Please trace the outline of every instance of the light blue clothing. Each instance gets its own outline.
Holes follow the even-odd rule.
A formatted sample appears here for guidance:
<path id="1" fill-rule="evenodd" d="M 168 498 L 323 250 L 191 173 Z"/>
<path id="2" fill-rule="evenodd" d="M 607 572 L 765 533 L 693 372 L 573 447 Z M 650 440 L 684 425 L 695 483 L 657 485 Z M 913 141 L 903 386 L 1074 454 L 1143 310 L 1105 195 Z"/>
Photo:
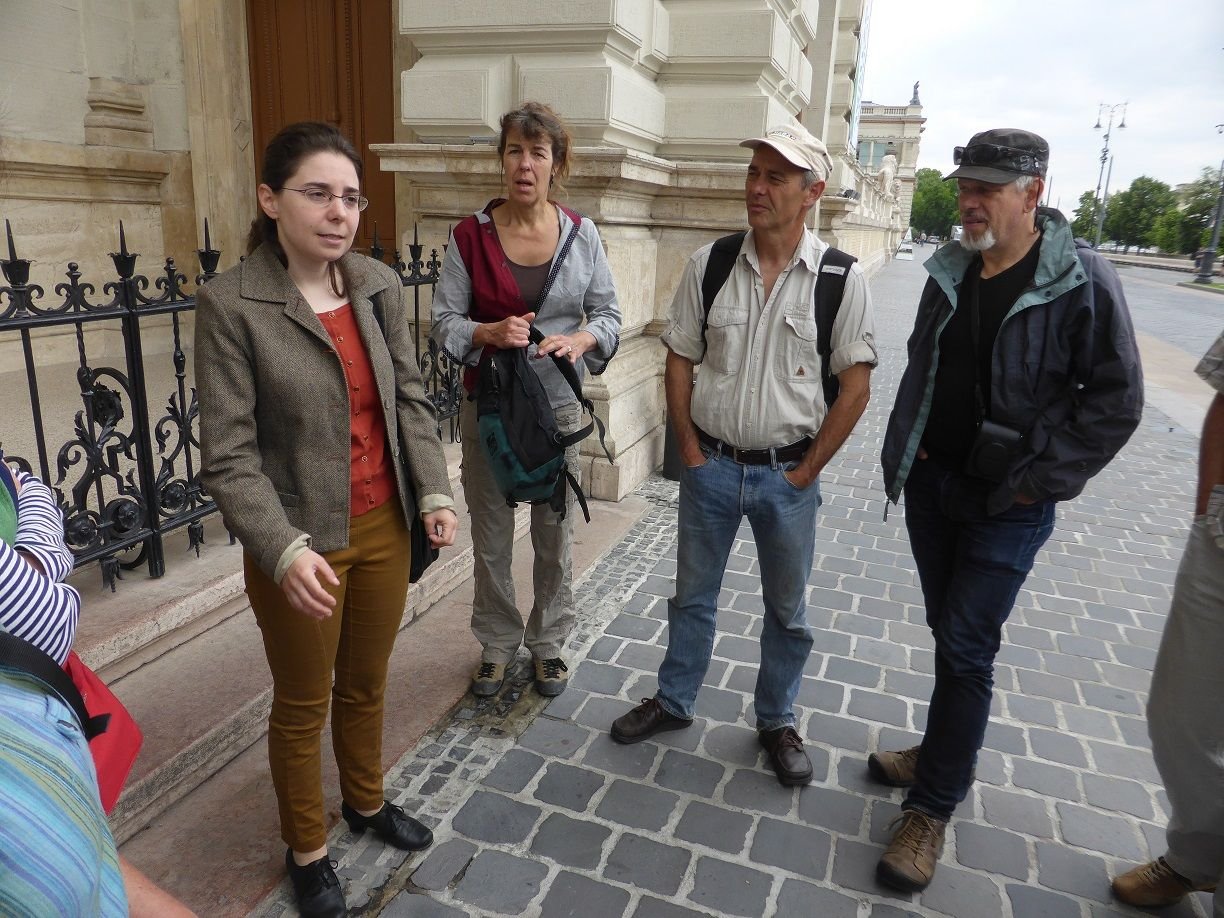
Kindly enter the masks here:
<path id="1" fill-rule="evenodd" d="M 0 914 L 8 918 L 112 918 L 129 914 L 115 843 L 101 805 L 94 768 L 86 741 L 71 709 L 42 685 L 22 675 L 0 669 Z"/>
<path id="2" fill-rule="evenodd" d="M 660 668 L 657 699 L 664 709 L 676 717 L 693 718 L 696 698 L 711 659 L 716 629 L 717 601 L 728 557 L 744 516 L 752 527 L 760 572 L 765 610 L 761 639 L 761 660 L 754 698 L 758 730 L 770 730 L 795 723 L 793 704 L 814 639 L 806 621 L 807 577 L 812 568 L 817 514 L 821 501 L 818 481 L 801 491 L 782 475 L 799 463 L 781 463 L 774 466 L 741 464 L 703 447 L 707 460 L 701 467 L 683 469 L 680 485 L 676 595 L 668 604 L 669 635 L 666 656 Z"/>

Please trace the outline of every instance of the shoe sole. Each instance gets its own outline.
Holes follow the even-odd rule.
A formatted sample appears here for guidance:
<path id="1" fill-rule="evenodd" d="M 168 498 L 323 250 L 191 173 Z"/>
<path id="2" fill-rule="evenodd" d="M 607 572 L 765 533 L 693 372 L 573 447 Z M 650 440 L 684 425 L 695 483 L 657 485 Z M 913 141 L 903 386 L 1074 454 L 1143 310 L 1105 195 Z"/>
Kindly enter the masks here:
<path id="1" fill-rule="evenodd" d="M 810 771 L 801 776 L 784 776 L 774 771 L 780 783 L 784 786 L 790 787 L 797 786 L 803 786 L 809 784 L 812 778 L 812 772 Z"/>
<path id="2" fill-rule="evenodd" d="M 504 686 L 504 679 L 491 687 L 487 683 L 482 685 L 481 684 L 473 683 L 470 689 L 471 693 L 476 697 L 483 698 L 495 696 Z"/>
<path id="3" fill-rule="evenodd" d="M 538 694 L 544 697 L 556 697 L 563 693 L 567 687 L 567 683 L 550 683 L 536 681 L 535 687 Z"/>
<path id="4" fill-rule="evenodd" d="M 627 736 L 620 733 L 614 727 L 610 730 L 610 734 L 614 740 L 622 744 L 634 744 L 648 739 L 662 732 L 679 730 L 691 726 L 693 722 L 691 721 L 670 722 L 660 726 L 651 731 L 634 736 Z"/>
<path id="5" fill-rule="evenodd" d="M 914 880 L 898 871 L 881 861 L 877 864 L 876 875 L 878 880 L 885 885 L 897 890 L 910 893 L 923 891 L 928 886 L 930 881 L 923 882 Z"/>
<path id="6" fill-rule="evenodd" d="M 867 759 L 868 769 L 871 777 L 878 783 L 893 787 L 909 787 L 913 785 L 913 781 L 902 781 L 890 777 L 887 771 L 874 754 Z"/>

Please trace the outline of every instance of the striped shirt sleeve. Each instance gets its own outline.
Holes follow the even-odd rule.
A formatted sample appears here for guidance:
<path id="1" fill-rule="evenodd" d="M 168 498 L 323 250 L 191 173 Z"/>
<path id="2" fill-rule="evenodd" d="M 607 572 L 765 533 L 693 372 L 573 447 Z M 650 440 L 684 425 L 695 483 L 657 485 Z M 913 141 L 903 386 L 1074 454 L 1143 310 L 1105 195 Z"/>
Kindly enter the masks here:
<path id="1" fill-rule="evenodd" d="M 73 558 L 62 538 L 62 517 L 49 488 L 32 475 L 17 473 L 20 486 L 16 546 L 0 543 L 0 629 L 35 645 L 62 664 L 71 649 L 80 612 L 80 597 L 76 590 L 61 582 L 72 570 Z M 47 574 L 40 573 L 18 553 L 18 548 L 26 551 L 40 562 Z"/>

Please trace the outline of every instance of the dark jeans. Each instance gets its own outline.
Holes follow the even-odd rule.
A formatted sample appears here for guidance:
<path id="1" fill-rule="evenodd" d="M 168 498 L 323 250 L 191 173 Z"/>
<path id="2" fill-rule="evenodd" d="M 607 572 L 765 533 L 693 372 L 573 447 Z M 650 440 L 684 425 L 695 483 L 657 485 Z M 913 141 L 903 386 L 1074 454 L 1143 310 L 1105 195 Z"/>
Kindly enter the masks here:
<path id="1" fill-rule="evenodd" d="M 993 681 L 993 662 L 1001 641 L 1001 631 L 1036 555 L 1053 530 L 1054 500 L 1014 506 L 993 517 L 985 513 L 986 484 L 952 473 L 930 460 L 917 460 L 905 487 L 906 523 L 926 605 L 927 622 L 935 638 L 935 681 L 914 784 L 902 805 L 946 820 L 966 794 L 989 717 Z"/>

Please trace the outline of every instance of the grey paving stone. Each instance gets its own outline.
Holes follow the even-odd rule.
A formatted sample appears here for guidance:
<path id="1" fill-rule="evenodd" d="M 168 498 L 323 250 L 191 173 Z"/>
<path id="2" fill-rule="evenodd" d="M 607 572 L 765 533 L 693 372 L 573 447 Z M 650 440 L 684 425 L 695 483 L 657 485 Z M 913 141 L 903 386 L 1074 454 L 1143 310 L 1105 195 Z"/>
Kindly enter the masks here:
<path id="1" fill-rule="evenodd" d="M 929 700 L 934 687 L 934 677 L 900 670 L 887 670 L 885 674 L 884 690 L 895 695 L 900 695 L 925 702 Z"/>
<path id="2" fill-rule="evenodd" d="M 635 697 L 633 701 L 591 695 L 575 715 L 574 719 L 577 723 L 593 729 L 597 736 L 607 734 L 614 720 L 627 713 L 640 702 L 640 697 Z"/>
<path id="3" fill-rule="evenodd" d="M 590 736 L 590 732 L 574 724 L 560 722 L 543 718 L 533 722 L 519 738 L 519 746 L 549 756 L 560 758 L 571 758 Z"/>
<path id="4" fill-rule="evenodd" d="M 760 646 L 759 641 L 747 638 L 724 634 L 718 637 L 713 650 L 714 656 L 729 660 L 758 664 L 760 660 Z"/>
<path id="5" fill-rule="evenodd" d="M 831 837 L 823 831 L 773 819 L 762 818 L 758 824 L 749 855 L 751 860 L 759 864 L 777 867 L 818 880 L 824 878 L 828 874 Z"/>
<path id="6" fill-rule="evenodd" d="M 1151 749 L 1151 741 L 1146 719 L 1135 718 L 1118 715 L 1113 718 L 1126 745 L 1143 749 Z"/>
<path id="7" fill-rule="evenodd" d="M 703 845 L 732 854 L 738 854 L 743 850 L 747 834 L 753 823 L 753 817 L 747 814 L 693 800 L 685 809 L 675 829 L 675 836 L 683 840 Z"/>
<path id="8" fill-rule="evenodd" d="M 994 874 L 1009 876 L 1019 880 L 1027 880 L 1029 872 L 1028 849 L 1025 841 L 1021 836 L 992 827 L 971 822 L 956 822 L 954 827 L 956 858 L 964 866 L 978 869 Z"/>
<path id="9" fill-rule="evenodd" d="M 519 793 L 532 780 L 544 763 L 544 758 L 521 749 L 514 748 L 506 751 L 496 765 L 482 781 L 485 786 L 511 793 Z"/>
<path id="10" fill-rule="evenodd" d="M 1054 650 L 1054 638 L 1048 630 L 1018 624 L 1014 622 L 1009 622 L 1004 627 L 1006 640 L 1017 645 L 1037 650 Z"/>
<path id="11" fill-rule="evenodd" d="M 396 895 L 380 913 L 388 918 L 468 918 L 469 912 L 440 903 L 426 895 L 403 891 Z"/>
<path id="12" fill-rule="evenodd" d="M 453 828 L 470 838 L 491 843 L 512 844 L 524 840 L 529 834 L 540 814 L 539 808 L 491 792 L 476 791 L 453 818 Z"/>
<path id="13" fill-rule="evenodd" d="M 675 595 L 675 586 L 673 577 L 649 576 L 637 588 L 639 593 L 645 593 L 666 599 L 671 598 Z"/>
<path id="14" fill-rule="evenodd" d="M 658 602 L 658 597 L 639 590 L 627 599 L 624 604 L 623 611 L 629 613 L 641 614 Z"/>
<path id="15" fill-rule="evenodd" d="M 742 594 L 735 599 L 736 610 L 720 609 L 718 617 L 718 630 L 730 634 L 759 636 L 759 628 L 763 611 L 763 605 L 760 597 Z"/>
<path id="16" fill-rule="evenodd" d="M 603 775 L 587 769 L 557 762 L 550 762 L 538 783 L 533 795 L 537 800 L 580 812 L 585 811 L 592 797 L 604 785 L 605 779 Z"/>
<path id="17" fill-rule="evenodd" d="M 638 779 L 644 778 L 648 774 L 658 755 L 658 747 L 652 743 L 623 744 L 615 741 L 607 734 L 597 734 L 583 755 L 582 762 L 586 766 Z"/>
<path id="18" fill-rule="evenodd" d="M 586 692 L 576 688 L 571 684 L 563 694 L 553 698 L 548 701 L 542 713 L 549 717 L 561 720 L 572 720 L 573 716 L 589 696 Z"/>
<path id="19" fill-rule="evenodd" d="M 603 876 L 612 881 L 641 888 L 661 895 L 670 896 L 676 893 L 687 869 L 690 859 L 689 852 L 680 847 L 667 845 L 627 832 L 616 843 L 603 870 Z"/>
<path id="20" fill-rule="evenodd" d="M 870 908 L 870 918 L 915 918 L 920 914 L 911 909 L 880 903 L 871 903 Z"/>
<path id="21" fill-rule="evenodd" d="M 1032 670 L 1040 669 L 1043 665 L 1041 653 L 1030 648 L 1005 643 L 996 654 L 996 662 Z"/>
<path id="22" fill-rule="evenodd" d="M 854 596 L 847 582 L 856 578 L 844 577 L 842 590 L 835 590 L 817 586 L 810 587 L 808 601 L 809 605 L 819 608 L 840 611 L 849 611 L 853 606 Z"/>
<path id="23" fill-rule="evenodd" d="M 570 683 L 576 688 L 590 692 L 608 695 L 618 695 L 633 672 L 626 668 L 610 664 L 594 662 L 588 660 L 581 663 L 573 674 Z"/>
<path id="24" fill-rule="evenodd" d="M 573 873 L 563 871 L 551 881 L 549 889 L 541 905 L 540 918 L 590 918 L 597 915 L 601 918 L 617 918 L 625 913 L 631 897 L 628 891 Z"/>
<path id="25" fill-rule="evenodd" d="M 695 713 L 711 720 L 726 723 L 736 723 L 740 721 L 745 705 L 745 696 L 735 691 L 706 687 L 699 692 L 695 705 Z"/>
<path id="26" fill-rule="evenodd" d="M 799 800 L 799 817 L 803 822 L 850 836 L 858 836 L 867 803 L 861 798 L 833 788 L 810 785 L 801 789 Z"/>
<path id="27" fill-rule="evenodd" d="M 939 913 L 962 918 L 980 918 L 1002 914 L 1002 906 L 999 888 L 991 878 L 957 868 L 947 863 L 942 863 L 931 882 L 920 898 L 921 903 Z"/>
<path id="28" fill-rule="evenodd" d="M 892 600 L 865 596 L 860 598 L 857 610 L 861 614 L 892 621 L 905 621 L 905 604 Z"/>
<path id="29" fill-rule="evenodd" d="M 760 757 L 761 751 L 755 730 L 740 725 L 718 725 L 707 730 L 703 738 L 705 751 L 711 758 L 720 762 L 750 767 L 755 766 Z"/>
<path id="30" fill-rule="evenodd" d="M 1010 693 L 1006 693 L 1003 698 L 1004 703 L 1010 716 L 1015 719 L 1030 724 L 1036 724 L 1052 727 L 1057 727 L 1059 723 L 1056 705 L 1048 700 L 1031 698 L 1021 695 Z"/>
<path id="31" fill-rule="evenodd" d="M 655 620 L 638 615 L 622 613 L 606 625 L 604 631 L 606 635 L 617 636 L 645 642 L 651 641 L 658 635 L 660 628 L 659 623 Z"/>
<path id="32" fill-rule="evenodd" d="M 538 894 L 549 869 L 543 865 L 501 851 L 485 850 L 475 857 L 455 889 L 455 898 L 472 905 L 509 915 L 520 915 Z"/>
<path id="33" fill-rule="evenodd" d="M 882 693 L 853 689 L 850 694 L 850 698 L 847 708 L 849 714 L 869 721 L 903 727 L 909 723 L 909 708 L 903 700 Z"/>
<path id="34" fill-rule="evenodd" d="M 1058 802 L 1056 808 L 1062 837 L 1068 842 L 1079 847 L 1101 852 L 1136 862 L 1142 861 L 1147 855 L 1146 847 L 1130 821 L 1066 802 Z"/>
<path id="35" fill-rule="evenodd" d="M 814 742 L 827 746 L 834 746 L 854 752 L 863 753 L 865 757 L 870 729 L 868 725 L 859 720 L 814 712 L 808 716 L 803 735 Z"/>
<path id="36" fill-rule="evenodd" d="M 746 665 L 736 665 L 731 667 L 725 683 L 727 689 L 744 693 L 750 693 L 754 691 L 758 675 L 758 668 Z"/>
<path id="37" fill-rule="evenodd" d="M 1081 914 L 1080 904 L 1077 900 L 1045 890 L 1027 885 L 1007 884 L 1005 890 L 1011 903 L 1013 918 L 1080 918 Z"/>
<path id="38" fill-rule="evenodd" d="M 1034 754 L 1046 760 L 1080 768 L 1087 768 L 1087 758 L 1084 748 L 1077 737 L 1068 733 L 1034 728 L 1029 728 L 1028 733 L 1029 742 Z"/>
<path id="39" fill-rule="evenodd" d="M 791 811 L 795 794 L 794 789 L 781 786 L 773 773 L 766 774 L 762 772 L 740 769 L 733 774 L 723 789 L 722 795 L 725 802 L 731 806 L 778 815 L 787 815 Z"/>
<path id="40" fill-rule="evenodd" d="M 1150 752 L 1113 744 L 1094 741 L 1089 741 L 1088 745 L 1097 771 L 1119 777 L 1136 779 L 1159 785 L 1162 782 L 1153 762 Z"/>
<path id="41" fill-rule="evenodd" d="M 1025 669 L 1021 669 L 1018 673 L 1020 687 L 1025 694 L 1074 703 L 1079 702 L 1079 696 L 1075 682 L 1068 678 Z"/>
<path id="42" fill-rule="evenodd" d="M 702 913 L 650 897 L 642 897 L 637 909 L 633 914 L 633 918 L 708 918 L 708 913 Z"/>
<path id="43" fill-rule="evenodd" d="M 882 638 L 885 633 L 886 625 L 884 621 L 874 617 L 860 615 L 854 612 L 841 612 L 836 615 L 834 622 L 834 628 L 838 631 L 862 637 L 877 639 Z"/>
<path id="44" fill-rule="evenodd" d="M 1041 838 L 1053 838 L 1053 822 L 1045 803 L 1041 798 L 1019 794 L 984 786 L 979 793 L 987 820 L 992 825 Z"/>
<path id="45" fill-rule="evenodd" d="M 587 653 L 587 659 L 603 662 L 607 662 L 611 660 L 619 649 L 624 645 L 624 641 L 613 637 L 603 636 L 596 640 Z"/>
<path id="46" fill-rule="evenodd" d="M 679 798 L 673 793 L 648 785 L 617 779 L 610 785 L 595 811 L 596 815 L 608 821 L 637 828 L 658 831 L 667 823 Z"/>
<path id="47" fill-rule="evenodd" d="M 910 901 L 911 897 L 883 885 L 876 880 L 876 866 L 883 851 L 879 845 L 867 844 L 844 838 L 837 838 L 834 842 L 831 879 L 833 888 L 856 890 L 882 897 Z M 898 914 L 913 914 L 908 911 Z"/>
<path id="48" fill-rule="evenodd" d="M 1094 707 L 1129 715 L 1141 716 L 1144 711 L 1144 705 L 1135 692 L 1111 686 L 1101 685 L 1083 684 L 1083 691 L 1085 703 Z"/>
<path id="49" fill-rule="evenodd" d="M 1071 849 L 1064 845 L 1047 842 L 1037 842 L 1036 851 L 1039 884 L 1049 889 L 1065 892 L 1106 903 L 1112 900 L 1105 863 L 1101 858 Z"/>
<path id="50" fill-rule="evenodd" d="M 809 677 L 804 677 L 796 698 L 796 703 L 802 707 L 813 708 L 828 712 L 836 712 L 841 710 L 847 688 L 839 684 Z"/>
<path id="51" fill-rule="evenodd" d="M 837 656 L 847 656 L 850 652 L 853 641 L 850 635 L 828 629 L 813 627 L 811 631 L 813 639 L 813 649 L 818 653 Z"/>
<path id="52" fill-rule="evenodd" d="M 843 576 L 841 583 L 841 589 L 854 595 L 881 598 L 888 594 L 888 590 L 892 586 L 909 587 L 910 583 L 901 583 L 850 576 Z"/>
<path id="53" fill-rule="evenodd" d="M 455 838 L 446 841 L 432 848 L 424 862 L 412 873 L 411 880 L 414 886 L 427 890 L 436 891 L 445 889 L 455 877 L 461 873 L 478 850 L 476 846 L 463 839 Z"/>
<path id="54" fill-rule="evenodd" d="M 1084 773 L 1083 780 L 1086 801 L 1093 806 L 1110 811 L 1119 811 L 1131 814 L 1145 820 L 1150 820 L 1154 818 L 1152 799 L 1146 788 L 1137 782 L 1091 773 Z"/>
<path id="55" fill-rule="evenodd" d="M 602 856 L 603 845 L 612 833 L 609 828 L 584 820 L 572 818 L 562 813 L 552 813 L 541 823 L 531 843 L 531 852 L 569 866 L 590 870 L 597 868 Z"/>
<path id="56" fill-rule="evenodd" d="M 804 916 L 812 918 L 858 918 L 858 900 L 835 890 L 821 888 L 796 879 L 785 879 L 778 895 L 776 917 L 781 918 L 800 918 Z"/>
<path id="57" fill-rule="evenodd" d="M 881 667 L 859 661 L 846 659 L 838 657 L 830 657 L 827 661 L 824 672 L 824 678 L 836 682 L 840 682 L 867 688 L 874 688 L 880 684 L 882 675 Z"/>
<path id="58" fill-rule="evenodd" d="M 1052 797 L 1076 801 L 1080 799 L 1078 780 L 1078 773 L 1070 769 L 1046 763 L 1017 758 L 1013 762 L 1013 781 L 1015 786 L 1031 790 Z"/>
<path id="59" fill-rule="evenodd" d="M 987 726 L 983 744 L 988 748 L 1017 755 L 1025 755 L 1029 752 L 1024 729 L 1015 725 L 1005 724 L 992 717 Z"/>
<path id="60" fill-rule="evenodd" d="M 715 908 L 720 914 L 753 917 L 763 914 L 772 883 L 770 875 L 736 864 L 704 856 L 698 858 L 692 890 L 688 894 L 688 899 L 706 908 Z"/>
<path id="61" fill-rule="evenodd" d="M 1110 715 L 1104 712 L 1072 705 L 1061 705 L 1061 710 L 1069 732 L 1079 736 L 1111 740 L 1117 740 L 1118 732 L 1114 725 L 1114 720 Z"/>
<path id="62" fill-rule="evenodd" d="M 719 763 L 700 756 L 692 755 L 676 750 L 667 750 L 655 774 L 654 780 L 659 786 L 705 798 L 711 797 L 725 773 L 725 768 Z"/>

